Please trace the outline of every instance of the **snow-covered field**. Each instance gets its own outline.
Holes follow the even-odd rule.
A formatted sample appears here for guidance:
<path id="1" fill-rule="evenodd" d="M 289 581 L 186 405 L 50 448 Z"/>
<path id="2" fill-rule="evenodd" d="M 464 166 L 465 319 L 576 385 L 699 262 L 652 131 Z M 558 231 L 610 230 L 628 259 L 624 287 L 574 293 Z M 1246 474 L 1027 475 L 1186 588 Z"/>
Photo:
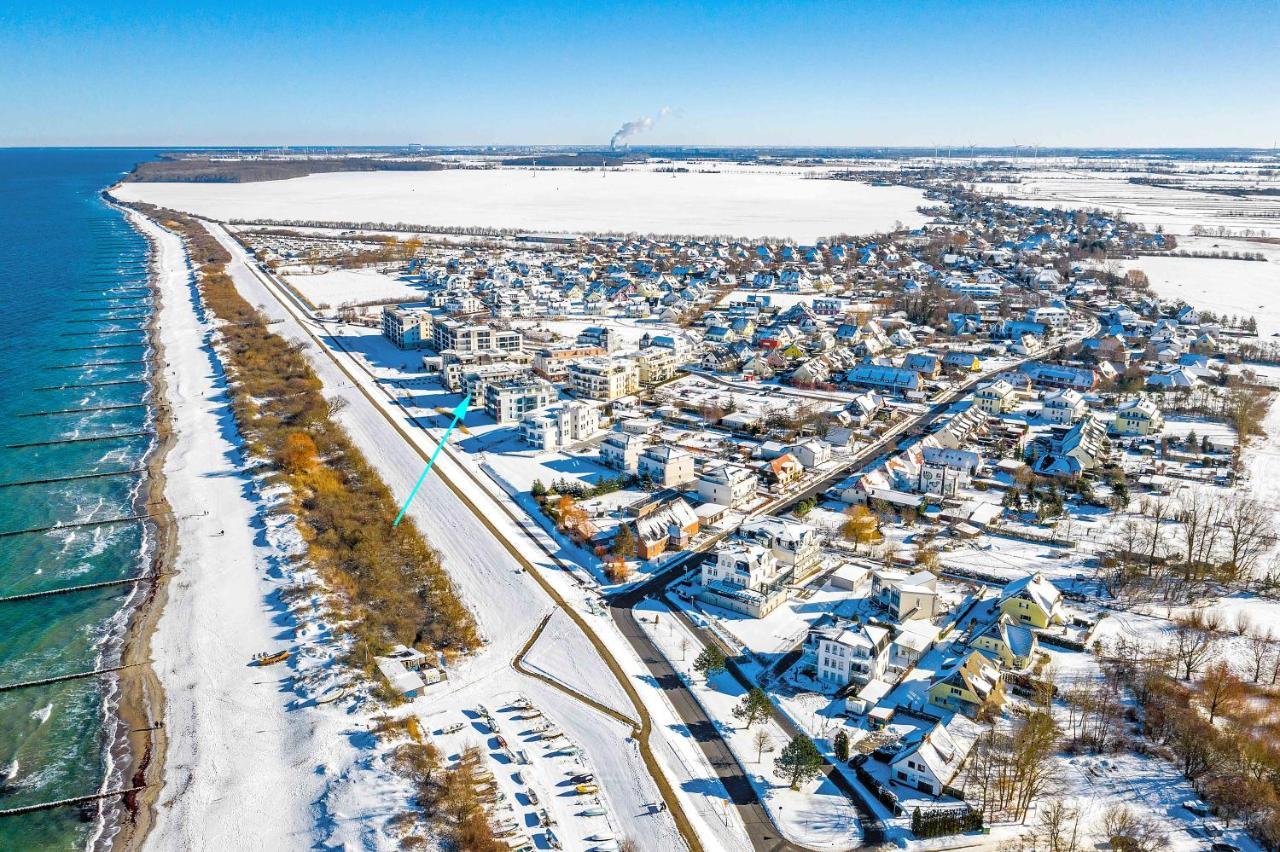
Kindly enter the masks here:
<path id="1" fill-rule="evenodd" d="M 870 233 L 891 228 L 897 220 L 912 226 L 925 222 L 915 208 L 924 203 L 921 191 L 902 187 L 875 187 L 859 182 L 807 179 L 791 171 L 728 169 L 719 172 L 661 173 L 646 167 L 610 172 L 513 168 L 485 170 L 451 170 L 432 172 L 378 172 L 322 174 L 287 180 L 236 184 L 188 183 L 124 183 L 115 192 L 121 199 L 146 201 L 223 220 L 258 219 L 404 223 L 425 226 L 503 227 L 548 232 L 606 231 L 780 237 L 806 242 L 837 233 Z"/>
<path id="2" fill-rule="evenodd" d="M 1280 293 L 1280 247 L 1239 239 L 1185 237 L 1179 239 L 1179 249 L 1194 252 L 1220 251 L 1263 254 L 1267 261 L 1251 261 L 1217 258 L 1147 256 L 1120 262 L 1123 270 L 1138 269 L 1146 273 L 1154 292 L 1162 298 L 1183 300 L 1197 307 L 1218 314 L 1253 316 L 1257 319 L 1259 336 L 1266 337 L 1280 330 L 1280 303 L 1276 298 Z"/>
<path id="3" fill-rule="evenodd" d="M 289 273 L 284 275 L 284 280 L 314 305 L 336 307 L 350 302 L 363 303 L 392 299 L 410 302 L 423 298 L 423 288 L 375 270 L 365 269 L 334 269 L 316 273 Z"/>
<path id="4" fill-rule="evenodd" d="M 1131 177 L 1154 177 L 1144 171 L 1093 171 L 1087 162 L 1074 164 L 1064 161 L 1056 165 L 1024 166 L 1018 183 L 980 184 L 982 191 L 1004 193 L 1010 200 L 1066 208 L 1101 209 L 1120 213 L 1151 228 L 1160 226 L 1173 233 L 1188 234 L 1195 225 L 1222 226 L 1235 231 L 1252 229 L 1280 235 L 1280 221 L 1274 217 L 1280 201 L 1262 196 L 1240 197 L 1202 191 L 1197 186 L 1245 186 L 1258 184 L 1258 180 L 1249 181 L 1238 175 L 1204 172 L 1210 164 L 1180 164 L 1172 179 L 1190 181 L 1188 190 L 1128 183 Z M 1262 186 L 1275 187 L 1272 178 Z M 1153 176 L 1164 181 L 1169 176 Z M 1223 170 L 1222 164 L 1211 164 Z"/>

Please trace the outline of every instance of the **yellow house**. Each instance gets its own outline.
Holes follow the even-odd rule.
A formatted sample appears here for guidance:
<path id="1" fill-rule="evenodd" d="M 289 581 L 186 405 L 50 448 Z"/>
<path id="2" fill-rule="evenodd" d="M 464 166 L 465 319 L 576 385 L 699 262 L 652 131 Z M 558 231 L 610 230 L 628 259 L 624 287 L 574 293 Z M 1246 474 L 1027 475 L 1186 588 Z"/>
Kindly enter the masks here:
<path id="1" fill-rule="evenodd" d="M 970 643 L 970 647 L 998 660 L 1007 669 L 1021 670 L 1030 665 L 1038 650 L 1038 640 L 1035 634 L 1028 628 L 1015 624 L 1009 615 L 1002 613 L 991 625 L 976 635 Z"/>
<path id="2" fill-rule="evenodd" d="M 1017 406 L 1018 400 L 1015 389 L 1009 382 L 1000 379 L 977 390 L 975 394 L 975 405 L 985 413 L 997 416 Z"/>
<path id="3" fill-rule="evenodd" d="M 1002 589 L 999 600 L 1000 611 L 1008 616 L 1016 623 L 1042 629 L 1054 624 L 1063 624 L 1066 619 L 1061 592 L 1040 574 L 1036 573 L 1010 582 Z"/>
<path id="4" fill-rule="evenodd" d="M 1121 435 L 1132 435 L 1145 436 L 1162 432 L 1164 427 L 1164 419 L 1158 407 L 1148 399 L 1136 399 L 1121 405 L 1117 411 L 1114 423 L 1114 430 Z"/>
<path id="5" fill-rule="evenodd" d="M 929 703 L 939 709 L 958 712 L 970 717 L 975 716 L 985 706 L 992 705 L 997 707 L 1003 703 L 1004 697 L 1003 674 L 998 666 L 978 651 L 973 651 L 935 682 L 928 690 Z"/>

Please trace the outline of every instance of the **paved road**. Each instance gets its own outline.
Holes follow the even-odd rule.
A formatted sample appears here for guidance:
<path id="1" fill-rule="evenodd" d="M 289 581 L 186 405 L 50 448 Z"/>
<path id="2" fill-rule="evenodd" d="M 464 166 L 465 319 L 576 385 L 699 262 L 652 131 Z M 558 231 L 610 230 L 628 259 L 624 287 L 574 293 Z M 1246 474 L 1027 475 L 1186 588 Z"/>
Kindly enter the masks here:
<path id="1" fill-rule="evenodd" d="M 657 686 L 664 694 L 711 765 L 751 838 L 753 849 L 763 852 L 770 850 L 799 850 L 804 848 L 790 843 L 782 837 L 770 820 L 744 770 L 710 718 L 664 655 L 658 649 L 637 621 L 633 606 L 648 595 L 636 591 L 612 600 L 610 611 L 620 631 L 649 671 Z"/>

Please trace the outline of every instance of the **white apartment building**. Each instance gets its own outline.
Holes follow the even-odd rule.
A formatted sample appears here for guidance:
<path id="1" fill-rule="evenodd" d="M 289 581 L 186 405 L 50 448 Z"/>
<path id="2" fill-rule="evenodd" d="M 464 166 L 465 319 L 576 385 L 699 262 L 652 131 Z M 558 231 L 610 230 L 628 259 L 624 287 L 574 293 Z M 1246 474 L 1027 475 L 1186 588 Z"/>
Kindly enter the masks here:
<path id="1" fill-rule="evenodd" d="M 699 495 L 704 501 L 732 508 L 736 508 L 750 504 L 756 497 L 759 482 L 757 476 L 748 468 L 728 462 L 716 462 L 707 464 L 698 476 L 697 489 Z"/>
<path id="2" fill-rule="evenodd" d="M 640 386 L 639 371 L 635 363 L 626 359 L 615 359 L 604 357 L 592 357 L 580 360 L 570 365 L 569 374 L 573 391 L 579 396 L 609 402 L 637 392 Z"/>
<path id="3" fill-rule="evenodd" d="M 681 449 L 665 445 L 646 448 L 639 456 L 637 466 L 637 474 L 642 477 L 648 476 L 653 483 L 661 487 L 681 487 L 695 480 L 694 460 L 691 454 Z"/>
<path id="4" fill-rule="evenodd" d="M 781 570 L 791 575 L 795 579 L 803 578 L 820 564 L 822 556 L 821 541 L 816 528 L 808 524 L 778 517 L 767 516 L 746 520 L 737 531 L 742 538 L 769 548 L 773 554 Z"/>
<path id="5" fill-rule="evenodd" d="M 1072 424 L 1087 412 L 1087 407 L 1083 396 L 1080 392 L 1070 388 L 1065 388 L 1059 390 L 1047 392 L 1044 396 L 1041 414 L 1044 419 L 1055 424 L 1066 425 Z"/>
<path id="6" fill-rule="evenodd" d="M 894 570 L 880 570 L 873 573 L 872 596 L 881 606 L 885 607 L 896 621 L 932 618 L 940 612 L 936 576 L 925 569 L 911 574 Z"/>
<path id="7" fill-rule="evenodd" d="M 462 353 L 488 351 L 513 352 L 522 349 L 522 336 L 518 331 L 497 329 L 487 325 L 475 323 L 463 323 L 453 319 L 442 319 L 433 324 L 432 331 L 432 348 L 439 352 L 449 350 Z"/>
<path id="8" fill-rule="evenodd" d="M 632 357 L 637 366 L 638 380 L 641 386 L 650 386 L 667 381 L 676 376 L 679 359 L 673 351 L 666 349 L 652 347 L 635 353 Z"/>
<path id="9" fill-rule="evenodd" d="M 421 308 L 409 308 L 402 306 L 385 306 L 381 315 L 381 329 L 383 336 L 402 349 L 420 349 L 428 347 L 432 338 L 433 315 Z"/>
<path id="10" fill-rule="evenodd" d="M 552 451 L 585 440 L 595 435 L 600 429 L 600 413 L 597 407 L 581 401 L 569 401 L 527 413 L 521 420 L 520 431 L 523 442 L 541 450 Z"/>
<path id="11" fill-rule="evenodd" d="M 610 434 L 602 443 L 600 449 L 601 464 L 633 475 L 637 473 L 640 455 L 649 442 L 646 436 L 616 432 Z"/>
<path id="12" fill-rule="evenodd" d="M 484 390 L 484 410 L 499 424 L 519 421 L 528 413 L 547 406 L 555 399 L 556 391 L 550 383 L 535 377 L 530 376 L 522 378 L 510 379 L 486 384 Z"/>
<path id="13" fill-rule="evenodd" d="M 836 688 L 841 688 L 851 683 L 864 685 L 870 681 L 882 678 L 886 671 L 892 643 L 892 633 L 887 627 L 869 624 L 847 626 L 829 626 L 815 631 L 818 678 Z"/>
<path id="14" fill-rule="evenodd" d="M 743 542 L 736 542 L 720 547 L 715 561 L 706 560 L 701 567 L 702 591 L 698 594 L 701 600 L 732 611 L 758 618 L 769 613 L 787 598 L 787 586 L 780 582 L 777 562 L 770 550 L 762 546 Z"/>

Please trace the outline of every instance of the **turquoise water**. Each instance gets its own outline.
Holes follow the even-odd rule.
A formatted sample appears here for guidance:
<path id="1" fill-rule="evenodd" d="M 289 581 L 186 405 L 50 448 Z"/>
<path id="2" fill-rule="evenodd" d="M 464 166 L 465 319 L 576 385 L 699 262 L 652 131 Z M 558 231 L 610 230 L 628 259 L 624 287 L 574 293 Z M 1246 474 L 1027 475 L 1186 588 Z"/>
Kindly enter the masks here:
<path id="1" fill-rule="evenodd" d="M 152 416 L 148 405 L 30 417 L 29 413 L 149 403 L 146 383 L 83 385 L 146 378 L 146 364 L 132 363 L 86 367 L 86 362 L 137 361 L 147 356 L 142 320 L 125 318 L 149 314 L 151 307 L 142 290 L 121 290 L 146 284 L 147 243 L 97 194 L 150 152 L 117 150 L 0 150 L 0 483 L 140 468 L 152 444 L 149 436 L 23 448 L 8 445 L 149 430 Z M 98 677 L 0 693 L 0 809 L 98 792 L 111 777 L 111 679 Z M 119 587 L 0 605 L 0 684 L 81 671 L 114 662 L 123 610 L 133 586 Z M 0 596 L 134 576 L 147 569 L 152 537 L 142 523 L 130 523 L 0 537 Z M 0 532 L 145 513 L 140 473 L 119 476 L 0 488 Z M 64 808 L 33 815 L 0 819 L 0 850 L 80 849 L 101 836 L 103 822 L 96 808 Z M 77 385 L 67 389 L 39 390 L 58 385 Z"/>

